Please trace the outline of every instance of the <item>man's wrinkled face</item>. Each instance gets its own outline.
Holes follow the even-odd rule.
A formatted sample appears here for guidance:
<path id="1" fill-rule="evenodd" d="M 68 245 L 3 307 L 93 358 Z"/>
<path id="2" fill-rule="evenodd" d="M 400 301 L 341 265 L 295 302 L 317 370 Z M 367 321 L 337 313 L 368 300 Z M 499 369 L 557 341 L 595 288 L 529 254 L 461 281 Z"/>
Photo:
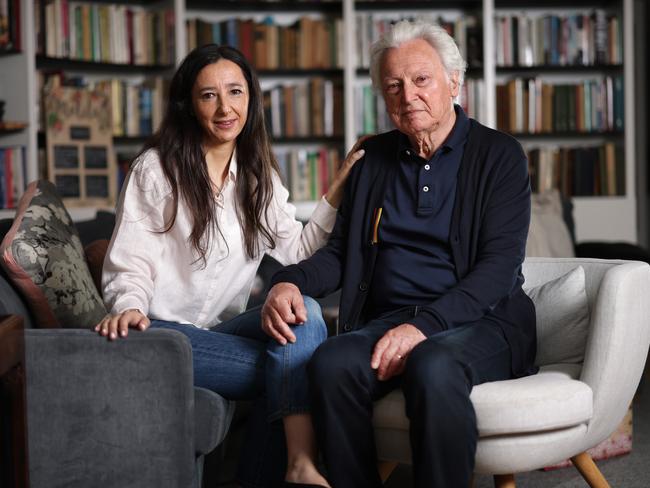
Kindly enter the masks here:
<path id="1" fill-rule="evenodd" d="M 456 75 L 449 77 L 436 50 L 424 39 L 416 39 L 402 44 L 398 47 L 386 50 L 382 58 L 380 68 L 380 82 L 388 113 L 396 127 L 407 135 L 413 135 L 433 132 L 454 114 L 453 101 L 459 90 Z"/>

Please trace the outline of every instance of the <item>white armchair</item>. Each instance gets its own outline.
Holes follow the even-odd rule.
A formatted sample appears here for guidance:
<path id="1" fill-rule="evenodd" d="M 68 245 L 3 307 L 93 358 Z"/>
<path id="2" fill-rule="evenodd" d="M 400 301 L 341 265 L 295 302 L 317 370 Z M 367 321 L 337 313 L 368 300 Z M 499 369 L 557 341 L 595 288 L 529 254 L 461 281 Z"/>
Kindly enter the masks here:
<path id="1" fill-rule="evenodd" d="M 496 487 L 515 487 L 514 473 L 534 470 L 570 458 L 591 487 L 609 487 L 586 451 L 608 437 L 616 428 L 626 413 L 642 375 L 650 341 L 650 265 L 640 262 L 569 258 L 529 258 L 523 263 L 527 287 L 537 286 L 564 275 L 578 266 L 584 267 L 586 291 L 590 313 L 590 322 L 583 364 L 544 364 L 537 375 L 512 380 L 488 383 L 476 386 L 470 395 L 476 411 L 479 434 L 475 469 L 476 473 L 493 474 Z M 374 418 L 378 455 L 380 460 L 409 463 L 411 455 L 402 393 L 397 390 L 375 404 Z"/>

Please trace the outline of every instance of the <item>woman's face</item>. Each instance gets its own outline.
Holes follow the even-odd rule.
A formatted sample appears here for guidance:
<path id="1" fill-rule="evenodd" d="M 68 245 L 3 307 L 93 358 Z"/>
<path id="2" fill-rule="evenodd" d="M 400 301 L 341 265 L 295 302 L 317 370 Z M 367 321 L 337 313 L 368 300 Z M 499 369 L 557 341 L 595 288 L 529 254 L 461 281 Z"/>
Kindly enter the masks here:
<path id="1" fill-rule="evenodd" d="M 233 62 L 226 59 L 222 59 L 206 66 L 199 72 L 192 90 L 192 104 L 194 113 L 204 132 L 204 143 L 208 146 L 219 146 L 225 144 L 233 144 L 243 129 L 246 123 L 249 100 L 249 91 L 247 83 L 241 68 Z"/>

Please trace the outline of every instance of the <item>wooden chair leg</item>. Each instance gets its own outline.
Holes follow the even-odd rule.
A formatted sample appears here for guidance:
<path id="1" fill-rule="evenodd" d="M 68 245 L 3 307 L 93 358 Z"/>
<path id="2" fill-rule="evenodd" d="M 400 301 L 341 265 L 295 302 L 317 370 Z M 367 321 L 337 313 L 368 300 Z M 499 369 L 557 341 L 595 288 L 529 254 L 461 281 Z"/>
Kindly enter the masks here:
<path id="1" fill-rule="evenodd" d="M 576 468 L 591 488 L 610 488 L 610 486 L 590 456 L 586 451 L 571 458 L 571 460 Z"/>
<path id="2" fill-rule="evenodd" d="M 378 468 L 380 476 L 382 483 L 385 483 L 389 477 L 395 469 L 399 463 L 392 461 L 378 461 Z"/>
<path id="3" fill-rule="evenodd" d="M 515 488 L 515 480 L 513 474 L 505 474 L 503 475 L 494 475 L 494 480 L 495 488 Z"/>

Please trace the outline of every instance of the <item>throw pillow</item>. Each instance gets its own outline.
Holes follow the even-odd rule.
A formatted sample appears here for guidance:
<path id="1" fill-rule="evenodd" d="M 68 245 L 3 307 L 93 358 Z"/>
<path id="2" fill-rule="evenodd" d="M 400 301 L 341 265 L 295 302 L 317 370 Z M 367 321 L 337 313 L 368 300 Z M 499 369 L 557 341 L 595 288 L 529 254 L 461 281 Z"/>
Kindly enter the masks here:
<path id="1" fill-rule="evenodd" d="M 95 287 L 84 257 L 84 251 L 71 219 L 56 191 L 53 184 L 44 179 L 30 184 L 20 200 L 13 225 L 0 245 L 1 263 L 15 286 L 21 291 L 29 305 L 38 327 L 90 328 L 97 324 L 106 313 L 103 303 Z"/>
<path id="2" fill-rule="evenodd" d="M 539 286 L 524 290 L 535 304 L 537 324 L 537 348 L 536 365 L 542 365 L 560 363 L 581 363 L 583 360 L 590 318 L 587 297 L 585 289 L 585 275 L 583 267 L 579 266 L 566 274 L 558 278 Z"/>

